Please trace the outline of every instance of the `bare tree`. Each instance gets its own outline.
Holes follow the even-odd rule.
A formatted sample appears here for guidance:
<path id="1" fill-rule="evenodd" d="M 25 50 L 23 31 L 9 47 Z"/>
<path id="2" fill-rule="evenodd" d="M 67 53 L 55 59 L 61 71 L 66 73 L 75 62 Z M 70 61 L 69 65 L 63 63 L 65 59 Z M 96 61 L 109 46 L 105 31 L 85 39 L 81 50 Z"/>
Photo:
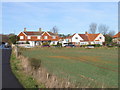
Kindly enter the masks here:
<path id="1" fill-rule="evenodd" d="M 95 34 L 96 33 L 97 25 L 96 23 L 91 23 L 89 26 L 90 30 L 89 28 L 89 33 Z"/>
<path id="2" fill-rule="evenodd" d="M 108 35 L 113 36 L 115 35 L 115 31 L 114 30 L 110 30 L 108 33 Z"/>
<path id="3" fill-rule="evenodd" d="M 106 35 L 108 31 L 109 27 L 106 25 L 102 24 L 98 27 L 99 33 L 103 33 L 101 34 Z"/>
<path id="4" fill-rule="evenodd" d="M 55 25 L 51 30 L 51 32 L 58 34 L 58 30 L 59 31 L 57 27 Z"/>

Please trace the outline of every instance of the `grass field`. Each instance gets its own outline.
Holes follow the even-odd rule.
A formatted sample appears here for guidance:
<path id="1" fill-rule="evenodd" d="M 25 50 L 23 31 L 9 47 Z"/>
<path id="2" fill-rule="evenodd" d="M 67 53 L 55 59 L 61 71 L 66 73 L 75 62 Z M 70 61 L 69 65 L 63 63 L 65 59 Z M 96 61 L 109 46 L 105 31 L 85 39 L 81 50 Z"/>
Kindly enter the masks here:
<path id="1" fill-rule="evenodd" d="M 118 49 L 116 48 L 97 48 L 93 49 L 77 48 L 33 48 L 35 49 L 31 49 L 23 50 L 22 53 L 24 55 L 31 58 L 35 58 L 41 60 L 43 65 L 48 71 L 48 72 L 53 74 L 59 77 L 60 78 L 65 78 L 63 79 L 69 78 L 70 82 L 74 83 L 75 84 L 80 87 L 96 87 L 94 88 L 105 87 L 110 88 L 114 87 L 118 87 Z"/>

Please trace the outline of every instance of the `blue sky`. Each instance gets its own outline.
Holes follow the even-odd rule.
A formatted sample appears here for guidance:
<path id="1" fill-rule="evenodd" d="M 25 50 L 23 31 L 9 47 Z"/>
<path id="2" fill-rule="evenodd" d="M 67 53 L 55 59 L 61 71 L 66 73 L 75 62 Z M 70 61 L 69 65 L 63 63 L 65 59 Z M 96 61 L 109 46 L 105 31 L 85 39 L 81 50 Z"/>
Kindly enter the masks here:
<path id="1" fill-rule="evenodd" d="M 97 23 L 98 25 L 103 24 L 105 24 L 109 26 L 109 30 L 115 30 L 117 33 L 118 29 L 118 3 L 116 2 L 6 2 L 2 3 L 2 33 L 7 34 L 15 32 L 17 34 L 24 30 L 22 29 L 25 27 L 30 31 L 37 31 L 40 27 L 45 31 L 49 31 L 53 26 L 57 26 L 58 30 L 59 28 L 59 33 L 63 33 L 65 34 L 72 33 L 70 34 L 77 33 L 84 33 L 84 32 L 89 30 L 89 25 L 93 22 Z"/>

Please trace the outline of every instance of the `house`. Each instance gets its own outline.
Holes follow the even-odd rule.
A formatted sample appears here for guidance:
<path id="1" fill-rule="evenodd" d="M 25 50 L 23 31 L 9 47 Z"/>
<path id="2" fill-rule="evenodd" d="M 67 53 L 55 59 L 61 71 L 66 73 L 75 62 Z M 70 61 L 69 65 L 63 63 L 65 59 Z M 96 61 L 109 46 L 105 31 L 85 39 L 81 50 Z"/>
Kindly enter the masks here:
<path id="1" fill-rule="evenodd" d="M 88 34 L 88 32 L 85 32 L 85 34 L 80 34 L 76 33 L 71 36 L 63 38 L 63 41 L 62 39 L 63 42 L 62 43 L 63 47 L 65 42 L 65 44 L 68 43 L 68 44 L 71 43 L 77 46 L 84 45 L 98 44 L 103 45 L 103 42 L 105 42 L 105 38 L 101 33 L 95 34 Z"/>
<path id="2" fill-rule="evenodd" d="M 69 45 L 67 44 L 72 44 L 72 43 L 71 39 L 74 34 L 71 36 L 66 37 L 62 37 L 59 39 L 59 43 L 62 43 L 62 46 Z"/>
<path id="3" fill-rule="evenodd" d="M 113 40 L 112 41 L 118 44 L 120 44 L 120 32 L 117 33 L 117 34 L 113 36 Z"/>
<path id="4" fill-rule="evenodd" d="M 8 44 L 9 40 L 9 36 L 8 35 L 0 34 L 0 43 L 3 43 L 1 42 L 6 43 L 7 42 Z"/>
<path id="5" fill-rule="evenodd" d="M 47 42 L 51 43 L 49 44 L 52 45 L 56 45 L 59 39 L 59 36 L 55 33 L 50 32 L 46 31 L 46 32 L 41 30 L 41 28 L 39 28 L 39 31 L 27 31 L 25 27 L 24 30 L 24 31 L 19 33 L 18 36 L 20 38 L 18 42 L 19 43 L 24 43 L 29 42 L 30 44 L 30 46 L 42 45 L 42 43 Z"/>

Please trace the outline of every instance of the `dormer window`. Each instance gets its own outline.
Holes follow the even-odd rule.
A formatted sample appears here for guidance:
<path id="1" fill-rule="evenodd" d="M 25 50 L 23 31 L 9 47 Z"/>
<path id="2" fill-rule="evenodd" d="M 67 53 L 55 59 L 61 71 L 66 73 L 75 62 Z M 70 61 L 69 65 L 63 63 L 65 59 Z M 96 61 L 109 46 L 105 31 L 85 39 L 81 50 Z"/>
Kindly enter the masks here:
<path id="1" fill-rule="evenodd" d="M 54 36 L 51 38 L 56 39 L 56 37 Z"/>
<path id="2" fill-rule="evenodd" d="M 75 37 L 75 39 L 78 39 L 78 37 Z"/>
<path id="3" fill-rule="evenodd" d="M 44 39 L 48 39 L 48 36 L 44 36 Z"/>
<path id="4" fill-rule="evenodd" d="M 31 39 L 31 36 L 28 36 L 27 39 Z"/>
<path id="5" fill-rule="evenodd" d="M 101 39 L 102 39 L 102 37 L 98 37 Z"/>
<path id="6" fill-rule="evenodd" d="M 20 39 L 24 39 L 24 36 L 20 36 Z"/>
<path id="7" fill-rule="evenodd" d="M 41 37 L 42 36 L 37 36 L 37 39 L 40 39 Z"/>

